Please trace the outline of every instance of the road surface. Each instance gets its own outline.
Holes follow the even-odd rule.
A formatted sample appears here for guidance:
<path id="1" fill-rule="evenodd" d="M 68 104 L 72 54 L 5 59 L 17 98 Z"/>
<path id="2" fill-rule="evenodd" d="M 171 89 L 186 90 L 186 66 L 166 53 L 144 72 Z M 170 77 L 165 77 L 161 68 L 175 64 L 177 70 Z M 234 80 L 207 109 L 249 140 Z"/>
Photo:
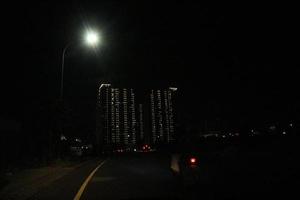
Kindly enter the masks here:
<path id="1" fill-rule="evenodd" d="M 90 161 L 54 183 L 49 187 L 44 189 L 33 197 L 30 199 L 41 200 L 47 200 L 74 199 L 76 195 L 93 170 L 100 164 L 101 165 L 89 180 L 80 197 L 79 200 L 96 199 L 167 199 L 182 199 L 183 194 L 179 189 L 180 185 L 172 174 L 169 169 L 169 156 L 150 153 L 139 153 L 141 154 L 115 156 L 105 159 L 96 160 Z"/>
<path id="2" fill-rule="evenodd" d="M 169 168 L 170 160 L 169 156 L 158 153 L 138 153 L 129 155 L 118 155 L 104 159 L 91 160 L 81 166 L 62 178 L 56 181 L 48 187 L 42 190 L 30 199 L 31 200 L 84 200 L 90 200 L 95 199 L 99 200 L 110 199 L 119 199 L 123 200 L 130 199 L 250 199 L 264 197 L 277 196 L 276 191 L 280 191 L 281 185 L 287 185 L 282 183 L 274 189 L 272 184 L 264 183 L 260 186 L 263 179 L 244 179 L 240 174 L 238 179 L 234 178 L 231 174 L 226 174 L 226 179 L 230 181 L 225 184 L 208 186 L 210 187 L 196 186 L 193 188 L 185 188 L 172 174 Z M 287 197 L 293 195 L 288 192 L 280 192 L 281 197 Z M 265 194 L 260 193 L 266 190 Z M 231 167 L 234 172 L 235 167 Z M 239 193 L 243 190 L 244 194 Z M 269 188 L 263 188 L 268 185 Z M 234 179 L 238 180 L 235 183 Z"/>

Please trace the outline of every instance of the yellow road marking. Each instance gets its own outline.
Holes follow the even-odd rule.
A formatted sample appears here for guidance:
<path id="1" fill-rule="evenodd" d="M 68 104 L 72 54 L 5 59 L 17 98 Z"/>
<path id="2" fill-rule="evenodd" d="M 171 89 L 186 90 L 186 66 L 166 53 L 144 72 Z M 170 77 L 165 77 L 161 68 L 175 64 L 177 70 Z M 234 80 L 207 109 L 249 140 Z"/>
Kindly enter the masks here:
<path id="1" fill-rule="evenodd" d="M 96 172 L 106 161 L 105 159 L 104 161 L 99 164 L 90 174 L 86 179 L 82 185 L 81 186 L 79 190 L 74 198 L 74 200 L 80 200 L 80 198 L 82 195 L 88 183 L 93 176 Z"/>

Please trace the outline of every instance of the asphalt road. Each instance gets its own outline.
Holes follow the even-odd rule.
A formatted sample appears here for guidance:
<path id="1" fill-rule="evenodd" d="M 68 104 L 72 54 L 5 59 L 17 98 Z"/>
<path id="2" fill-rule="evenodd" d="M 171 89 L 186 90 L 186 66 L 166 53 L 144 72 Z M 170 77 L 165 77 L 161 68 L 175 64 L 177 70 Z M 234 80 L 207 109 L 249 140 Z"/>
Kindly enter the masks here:
<path id="1" fill-rule="evenodd" d="M 167 157 L 149 154 L 138 154 L 134 156 L 120 156 L 108 159 L 100 169 L 95 174 L 82 196 L 82 200 L 93 199 L 171 199 L 177 198 L 180 195 L 174 178 L 169 170 L 169 160 Z"/>
<path id="2" fill-rule="evenodd" d="M 180 185 L 172 174 L 169 169 L 169 156 L 149 153 L 145 153 L 143 154 L 125 155 L 115 156 L 104 159 L 90 161 L 54 183 L 50 186 L 44 189 L 33 197 L 30 199 L 50 200 L 73 199 L 80 189 L 80 188 L 92 171 L 104 161 L 104 163 L 95 173 L 89 181 L 82 194 L 79 200 L 96 199 L 178 199 L 182 199 L 182 194 L 179 189 Z"/>
<path id="3" fill-rule="evenodd" d="M 76 194 L 87 177 L 97 166 L 104 159 L 93 159 L 95 160 L 91 160 L 84 163 L 79 167 L 75 169 L 68 174 L 57 180 L 47 187 L 46 187 L 42 189 L 36 194 L 30 198 L 28 199 L 31 200 L 64 200 L 73 200 Z"/>
<path id="4" fill-rule="evenodd" d="M 95 199 L 99 200 L 108 199 L 119 199 L 123 200 L 128 199 L 254 199 L 260 199 L 270 197 L 270 194 L 277 195 L 276 191 L 280 191 L 286 183 L 279 184 L 275 187 L 268 182 L 264 183 L 260 175 L 251 179 L 242 177 L 240 173 L 234 177 L 233 173 L 225 176 L 228 181 L 220 185 L 212 185 L 205 187 L 199 185 L 192 188 L 185 188 L 173 175 L 169 169 L 170 159 L 167 155 L 156 153 L 146 153 L 142 154 L 122 155 L 110 157 L 106 159 L 98 159 L 89 161 L 62 178 L 56 181 L 48 187 L 43 189 L 30 200 L 61 200 L 73 200 L 81 188 L 82 194 L 75 200 L 88 200 Z M 288 190 L 278 193 L 282 195 L 281 198 L 293 195 Z M 86 181 L 93 171 L 95 172 L 90 178 L 88 182 Z M 100 163 L 102 165 L 95 171 L 95 169 Z M 87 183 L 83 191 L 83 182 Z M 243 194 L 238 191 L 244 190 Z M 230 167 L 234 171 L 235 167 Z"/>

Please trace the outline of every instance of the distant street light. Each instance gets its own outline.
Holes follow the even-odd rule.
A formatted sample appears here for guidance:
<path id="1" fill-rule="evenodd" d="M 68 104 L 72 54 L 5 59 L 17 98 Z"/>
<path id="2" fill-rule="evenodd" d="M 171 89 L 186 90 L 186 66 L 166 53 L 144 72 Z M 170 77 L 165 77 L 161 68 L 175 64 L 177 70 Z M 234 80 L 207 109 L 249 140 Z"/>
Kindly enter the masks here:
<path id="1" fill-rule="evenodd" d="M 91 47 L 95 47 L 99 44 L 100 40 L 99 34 L 96 31 L 88 30 L 85 35 L 85 41 L 87 45 Z M 67 51 L 71 45 L 73 43 L 69 43 L 64 47 L 62 55 L 61 76 L 61 80 L 60 97 L 61 102 L 63 99 L 64 77 L 64 71 L 65 59 L 65 55 Z"/>

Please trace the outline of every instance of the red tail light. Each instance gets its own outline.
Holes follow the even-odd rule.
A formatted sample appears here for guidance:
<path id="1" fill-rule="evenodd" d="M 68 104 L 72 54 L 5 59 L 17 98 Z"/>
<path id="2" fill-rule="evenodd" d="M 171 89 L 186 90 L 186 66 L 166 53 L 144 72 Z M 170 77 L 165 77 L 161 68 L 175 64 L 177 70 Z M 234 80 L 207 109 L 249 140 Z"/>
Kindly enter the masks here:
<path id="1" fill-rule="evenodd" d="M 197 159 L 195 157 L 191 157 L 189 160 L 190 164 L 196 164 L 197 163 Z"/>

